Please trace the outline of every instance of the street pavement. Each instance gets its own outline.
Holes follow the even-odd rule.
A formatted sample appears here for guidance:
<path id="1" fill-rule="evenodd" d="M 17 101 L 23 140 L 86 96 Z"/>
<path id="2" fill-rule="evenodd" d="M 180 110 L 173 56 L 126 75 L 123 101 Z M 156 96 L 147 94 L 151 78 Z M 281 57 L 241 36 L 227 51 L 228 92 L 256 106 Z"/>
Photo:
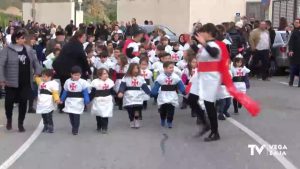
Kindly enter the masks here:
<path id="1" fill-rule="evenodd" d="M 39 136 L 27 150 L 10 168 L 15 169 L 99 169 L 221 169 L 281 169 L 285 168 L 277 159 L 269 155 L 264 151 L 260 156 L 256 151 L 254 156 L 250 155 L 249 143 L 260 146 L 258 142 L 228 120 L 219 122 L 221 140 L 209 143 L 204 142 L 202 138 L 195 138 L 198 129 L 195 123 L 195 119 L 191 118 L 189 109 L 183 110 L 177 109 L 173 129 L 160 128 L 160 121 L 157 106 L 153 106 L 151 99 L 148 109 L 143 112 L 142 127 L 138 130 L 129 128 L 129 121 L 126 111 L 114 110 L 114 117 L 109 120 L 109 131 L 107 136 L 96 132 L 96 119 L 88 113 L 84 113 L 81 117 L 81 124 L 78 136 L 72 136 L 67 114 L 54 113 L 55 133 L 51 134 L 41 133 Z M 229 108 L 232 118 L 244 125 L 270 144 L 283 145 L 287 146 L 285 158 L 296 166 L 300 168 L 299 156 L 300 152 L 300 136 L 299 132 L 300 124 L 300 89 L 296 87 L 289 87 L 285 84 L 287 77 L 273 77 L 271 81 L 267 82 L 256 80 L 251 80 L 251 89 L 247 92 L 262 105 L 262 113 L 257 117 L 253 118 L 244 109 L 237 115 L 233 114 L 233 107 Z M 39 115 L 33 114 L 27 114 L 25 125 L 27 132 L 18 134 L 16 124 L 14 123 L 14 131 L 5 131 L 5 118 L 2 99 L 1 103 L 0 126 L 0 166 L 6 160 L 27 140 L 37 127 L 41 119 Z M 17 121 L 17 112 L 13 118 Z"/>

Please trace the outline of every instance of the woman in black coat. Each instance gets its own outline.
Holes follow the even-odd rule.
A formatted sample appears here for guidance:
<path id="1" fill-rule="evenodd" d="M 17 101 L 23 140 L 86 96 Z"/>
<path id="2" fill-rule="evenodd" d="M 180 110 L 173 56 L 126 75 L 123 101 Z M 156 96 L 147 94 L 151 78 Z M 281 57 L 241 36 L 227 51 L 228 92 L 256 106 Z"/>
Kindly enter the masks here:
<path id="1" fill-rule="evenodd" d="M 294 24 L 295 28 L 291 35 L 289 42 L 289 52 L 288 54 L 290 62 L 290 78 L 289 85 L 292 86 L 293 86 L 294 80 L 295 75 L 300 75 L 299 70 L 300 72 L 300 19 L 299 21 L 298 19 L 294 21 Z M 298 86 L 299 88 L 300 86 L 300 81 L 299 79 Z"/>
<path id="2" fill-rule="evenodd" d="M 88 63 L 86 54 L 83 47 L 83 43 L 85 42 L 86 38 L 86 37 L 85 33 L 81 31 L 77 31 L 67 44 L 65 44 L 61 51 L 60 55 L 55 60 L 53 63 L 53 67 L 56 73 L 60 80 L 62 88 L 63 88 L 65 81 L 70 78 L 71 70 L 72 66 L 79 66 L 82 70 L 82 76 L 80 76 L 84 79 L 88 79 L 89 75 L 91 75 L 91 71 Z"/>

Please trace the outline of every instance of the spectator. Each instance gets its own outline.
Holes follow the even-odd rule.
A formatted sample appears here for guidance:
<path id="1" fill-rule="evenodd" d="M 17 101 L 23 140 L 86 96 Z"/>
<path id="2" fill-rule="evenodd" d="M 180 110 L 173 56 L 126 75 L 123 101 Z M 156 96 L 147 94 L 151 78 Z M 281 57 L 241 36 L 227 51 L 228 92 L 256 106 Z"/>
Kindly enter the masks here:
<path id="1" fill-rule="evenodd" d="M 45 56 L 46 54 L 46 56 L 53 52 L 54 48 L 56 44 L 60 44 L 62 48 L 64 46 L 65 42 L 65 33 L 62 31 L 59 30 L 55 33 L 56 37 L 57 38 L 49 40 L 46 46 Z"/>
<path id="2" fill-rule="evenodd" d="M 251 48 L 253 53 L 253 56 L 251 66 L 250 66 L 252 70 L 256 75 L 258 72 L 256 69 L 259 62 L 260 60 L 262 64 L 260 69 L 260 73 L 264 81 L 268 80 L 268 75 L 270 47 L 270 37 L 269 32 L 267 29 L 267 25 L 265 21 L 261 21 L 260 24 L 259 28 L 253 30 L 250 34 L 250 40 L 249 38 Z"/>
<path id="3" fill-rule="evenodd" d="M 228 32 L 230 39 L 231 43 L 230 48 L 230 54 L 232 61 L 239 53 L 239 49 L 243 48 L 245 43 L 244 39 L 241 32 L 240 31 L 243 27 L 243 22 L 240 22 L 240 21 L 236 23 L 230 23 L 230 27 L 228 31 Z"/>
<path id="4" fill-rule="evenodd" d="M 288 25 L 287 19 L 283 17 L 281 17 L 279 23 L 278 31 L 285 31 L 285 30 Z"/>
<path id="5" fill-rule="evenodd" d="M 12 43 L 5 47 L 0 54 L 0 81 L 2 86 L 6 85 L 5 92 L 6 90 L 5 103 L 5 107 L 7 122 L 6 126 L 7 130 L 12 130 L 12 114 L 15 101 L 19 103 L 19 111 L 18 126 L 19 132 L 25 132 L 25 129 L 23 125 L 24 120 L 27 109 L 27 102 L 29 95 L 33 88 L 33 75 L 37 75 L 41 73 L 41 67 L 34 52 L 31 47 L 25 46 L 25 38 L 26 32 L 22 29 L 15 31 L 12 35 Z"/>
<path id="6" fill-rule="evenodd" d="M 290 62 L 290 78 L 289 85 L 292 86 L 293 86 L 294 80 L 295 75 L 300 75 L 299 73 L 300 69 L 300 19 L 296 19 L 294 22 L 294 29 L 291 35 L 289 43 L 289 52 L 288 54 Z M 298 86 L 299 88 L 300 86 L 300 81 L 299 79 Z"/>
<path id="7" fill-rule="evenodd" d="M 0 51 L 6 46 L 5 39 L 2 32 L 0 30 Z"/>
<path id="8" fill-rule="evenodd" d="M 73 30 L 74 26 L 73 21 L 72 19 L 70 22 L 70 24 L 68 24 L 65 28 L 66 33 L 67 37 L 71 37 L 73 34 Z"/>

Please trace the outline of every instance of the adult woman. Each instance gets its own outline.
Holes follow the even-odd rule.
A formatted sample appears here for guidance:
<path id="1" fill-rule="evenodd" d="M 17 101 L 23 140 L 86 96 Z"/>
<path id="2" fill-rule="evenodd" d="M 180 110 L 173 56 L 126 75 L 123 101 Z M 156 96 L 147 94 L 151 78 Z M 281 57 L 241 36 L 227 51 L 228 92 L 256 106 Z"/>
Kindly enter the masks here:
<path id="1" fill-rule="evenodd" d="M 59 56 L 53 63 L 53 67 L 60 80 L 62 88 L 63 88 L 65 82 L 69 77 L 70 79 L 71 68 L 74 66 L 79 66 L 82 70 L 82 77 L 83 79 L 87 79 L 90 74 L 91 76 L 91 71 L 88 63 L 86 54 L 83 48 L 83 42 L 85 42 L 86 37 L 85 33 L 81 31 L 77 31 L 67 44 L 65 44 L 61 51 Z"/>
<path id="2" fill-rule="evenodd" d="M 24 120 L 27 109 L 27 101 L 29 96 L 32 91 L 33 85 L 33 76 L 41 73 L 41 66 L 39 63 L 35 53 L 31 47 L 25 46 L 25 37 L 26 33 L 23 29 L 19 29 L 12 34 L 12 43 L 3 49 L 0 54 L 0 81 L 2 86 L 5 85 L 6 96 L 5 97 L 5 107 L 7 122 L 6 126 L 7 130 L 12 130 L 12 115 L 14 102 L 19 102 L 19 111 L 18 126 L 19 132 L 25 132 L 25 129 L 23 125 Z"/>

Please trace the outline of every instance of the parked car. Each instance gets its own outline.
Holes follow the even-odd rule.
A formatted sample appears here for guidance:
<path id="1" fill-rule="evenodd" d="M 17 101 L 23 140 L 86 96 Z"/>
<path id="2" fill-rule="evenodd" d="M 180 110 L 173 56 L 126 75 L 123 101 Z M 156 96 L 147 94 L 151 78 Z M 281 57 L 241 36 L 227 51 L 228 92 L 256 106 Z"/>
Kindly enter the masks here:
<path id="1" fill-rule="evenodd" d="M 290 33 L 285 31 L 276 31 L 276 34 L 274 42 L 272 51 L 275 57 L 274 60 L 271 61 L 271 66 L 273 70 L 271 70 L 275 73 L 281 73 L 285 71 L 289 66 L 288 51 L 288 42 L 290 35 Z"/>
<path id="2" fill-rule="evenodd" d="M 170 41 L 173 42 L 177 42 L 179 37 L 172 31 L 167 27 L 162 25 L 140 25 L 141 28 L 145 30 L 148 34 L 153 32 L 156 28 L 159 28 L 166 32 L 166 36 L 167 34 L 170 38 Z"/>

